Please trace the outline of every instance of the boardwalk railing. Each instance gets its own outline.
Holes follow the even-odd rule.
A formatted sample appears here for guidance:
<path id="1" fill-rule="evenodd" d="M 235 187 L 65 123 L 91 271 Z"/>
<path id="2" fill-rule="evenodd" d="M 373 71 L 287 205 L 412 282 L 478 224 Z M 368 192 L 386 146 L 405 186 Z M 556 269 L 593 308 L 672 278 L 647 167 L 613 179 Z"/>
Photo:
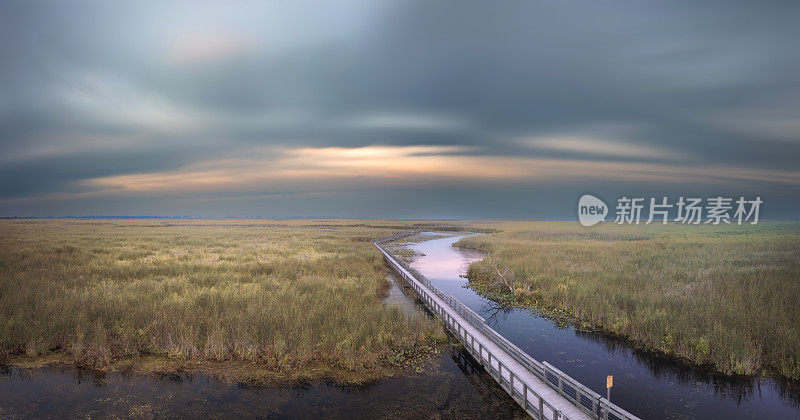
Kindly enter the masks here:
<path id="1" fill-rule="evenodd" d="M 447 326 L 465 346 L 472 356 L 482 364 L 490 374 L 528 414 L 535 418 L 545 418 L 545 406 L 554 419 L 568 418 L 532 389 L 485 346 L 476 343 L 475 337 L 443 308 L 427 291 L 431 292 L 512 358 L 539 379 L 586 414 L 594 418 L 617 420 L 639 420 L 636 416 L 629 413 L 546 362 L 539 362 L 513 344 L 486 324 L 485 319 L 455 298 L 440 291 L 425 277 L 412 268 L 404 261 L 385 249 L 383 244 L 419 233 L 419 231 L 409 231 L 374 240 L 374 244 L 384 255 L 387 262 L 417 294 L 422 301 L 436 314 L 440 316 Z"/>

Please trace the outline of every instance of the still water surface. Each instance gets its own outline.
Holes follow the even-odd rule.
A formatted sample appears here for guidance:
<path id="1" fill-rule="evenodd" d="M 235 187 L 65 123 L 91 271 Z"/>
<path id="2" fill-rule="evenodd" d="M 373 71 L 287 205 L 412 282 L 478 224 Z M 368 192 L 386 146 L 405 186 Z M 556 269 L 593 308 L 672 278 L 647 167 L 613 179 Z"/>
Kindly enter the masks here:
<path id="1" fill-rule="evenodd" d="M 606 375 L 615 375 L 610 400 L 632 413 L 647 419 L 682 418 L 721 418 L 728 419 L 751 418 L 800 418 L 800 399 L 797 389 L 772 379 L 732 379 L 685 366 L 677 362 L 656 357 L 635 350 L 620 342 L 597 333 L 579 332 L 570 327 L 556 326 L 550 321 L 529 310 L 500 308 L 493 302 L 483 298 L 467 287 L 467 280 L 458 276 L 465 273 L 469 264 L 483 257 L 482 253 L 452 246 L 462 235 L 409 244 L 408 247 L 421 254 L 411 265 L 430 280 L 442 291 L 455 297 L 485 318 L 492 327 L 537 360 L 547 361 L 598 393 L 605 394 Z"/>

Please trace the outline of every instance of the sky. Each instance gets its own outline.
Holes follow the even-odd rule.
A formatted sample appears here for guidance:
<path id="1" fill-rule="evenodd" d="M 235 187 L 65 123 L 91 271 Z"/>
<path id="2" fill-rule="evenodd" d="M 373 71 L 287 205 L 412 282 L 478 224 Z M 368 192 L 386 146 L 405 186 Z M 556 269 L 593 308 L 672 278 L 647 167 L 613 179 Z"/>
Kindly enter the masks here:
<path id="1" fill-rule="evenodd" d="M 522 218 L 527 219 L 575 218 L 577 198 L 588 192 L 612 203 L 619 197 L 761 197 L 763 218 L 799 219 L 800 210 L 800 1 L 504 1 L 292 1 L 245 2 L 158 1 L 4 1 L 0 12 L 0 216 L 144 215 L 226 217 Z"/>

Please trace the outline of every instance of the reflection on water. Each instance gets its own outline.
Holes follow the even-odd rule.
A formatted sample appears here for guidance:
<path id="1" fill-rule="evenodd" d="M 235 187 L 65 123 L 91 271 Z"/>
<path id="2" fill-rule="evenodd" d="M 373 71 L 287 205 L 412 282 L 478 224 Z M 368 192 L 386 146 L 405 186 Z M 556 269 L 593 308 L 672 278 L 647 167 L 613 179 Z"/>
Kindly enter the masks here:
<path id="1" fill-rule="evenodd" d="M 496 387 L 491 385 L 491 378 L 465 360 L 465 352 L 454 345 L 433 360 L 421 373 L 412 372 L 365 386 L 342 386 L 332 383 L 321 383 L 279 387 L 250 387 L 244 384 L 224 383 L 202 374 L 157 377 L 85 372 L 72 368 L 45 368 L 28 371 L 15 368 L 6 368 L 0 372 L 0 418 L 114 418 L 127 417 L 140 418 L 163 417 L 196 418 L 204 417 L 329 418 L 429 418 L 437 416 L 448 418 L 522 418 L 522 411 Z"/>
<path id="2" fill-rule="evenodd" d="M 453 338 L 443 351 L 431 359 L 418 371 L 413 370 L 364 386 L 343 386 L 328 382 L 287 386 L 255 387 L 242 383 L 225 383 L 203 374 L 170 375 L 161 377 L 92 372 L 71 368 L 48 367 L 39 369 L 0 368 L 0 419 L 27 418 L 149 418 L 156 417 L 201 418 L 257 417 L 262 418 L 425 418 L 523 418 L 525 413 L 510 399 Z M 395 304 L 408 311 L 421 310 L 392 278 L 392 287 L 384 303 Z"/>
<path id="3" fill-rule="evenodd" d="M 597 333 L 577 331 L 567 326 L 560 326 L 527 310 L 499 308 L 496 303 L 482 298 L 466 286 L 468 280 L 458 277 L 466 272 L 467 265 L 483 257 L 479 252 L 451 247 L 461 237 L 449 237 L 409 245 L 416 251 L 425 255 L 412 262 L 413 267 L 427 277 L 444 292 L 452 295 L 483 316 L 500 333 L 537 359 L 547 361 L 602 395 L 605 394 L 605 377 L 611 373 L 615 376 L 611 399 L 626 410 L 645 418 L 800 418 L 800 399 L 797 388 L 772 379 L 734 379 L 687 367 L 682 364 L 635 350 L 624 343 Z"/>

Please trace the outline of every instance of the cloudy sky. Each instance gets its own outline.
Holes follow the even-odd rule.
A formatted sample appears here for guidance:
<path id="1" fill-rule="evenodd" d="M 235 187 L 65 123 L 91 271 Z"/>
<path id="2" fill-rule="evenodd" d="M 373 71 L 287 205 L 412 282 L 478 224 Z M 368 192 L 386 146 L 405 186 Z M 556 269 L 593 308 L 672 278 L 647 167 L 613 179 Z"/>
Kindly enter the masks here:
<path id="1" fill-rule="evenodd" d="M 119 215 L 571 218 L 579 195 L 589 192 L 613 202 L 618 196 L 762 196 L 762 217 L 800 218 L 800 2 L 746 1 L 513 1 L 509 2 L 423 1 L 291 1 L 279 2 L 145 2 L 13 1 L 0 4 L 0 215 Z"/>

